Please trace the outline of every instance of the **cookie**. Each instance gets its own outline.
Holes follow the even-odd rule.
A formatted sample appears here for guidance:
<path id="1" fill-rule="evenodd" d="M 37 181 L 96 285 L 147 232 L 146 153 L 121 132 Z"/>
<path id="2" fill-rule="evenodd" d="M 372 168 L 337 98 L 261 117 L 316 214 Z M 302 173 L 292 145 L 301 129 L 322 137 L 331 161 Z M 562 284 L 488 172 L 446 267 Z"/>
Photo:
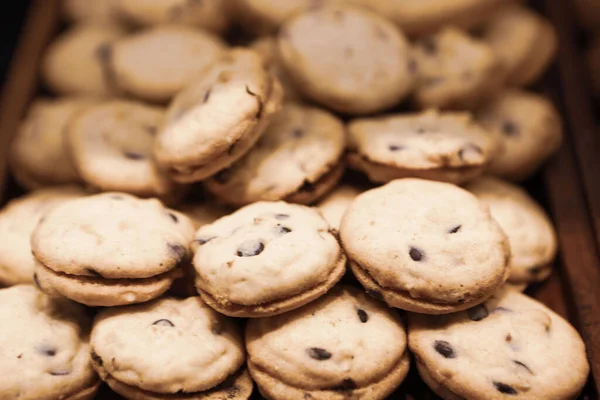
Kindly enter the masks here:
<path id="1" fill-rule="evenodd" d="M 265 36 L 257 39 L 249 44 L 249 48 L 250 48 L 260 54 L 265 64 L 268 65 L 271 71 L 278 79 L 282 87 L 284 94 L 284 100 L 289 101 L 296 101 L 298 102 L 302 100 L 301 95 L 295 86 L 293 82 L 285 70 L 282 64 L 281 58 L 279 54 L 277 40 L 276 36 Z"/>
<path id="2" fill-rule="evenodd" d="M 317 204 L 317 206 L 323 216 L 328 222 L 332 228 L 339 229 L 342 218 L 344 214 L 352 202 L 362 191 L 355 187 L 345 184 L 338 186 L 338 187 Z"/>
<path id="3" fill-rule="evenodd" d="M 513 181 L 520 181 L 529 177 L 554 153 L 558 150 L 562 141 L 562 123 L 560 115 L 551 102 L 541 95 L 516 89 L 509 89 L 500 93 L 496 98 L 480 107 L 475 114 L 476 119 L 489 131 L 498 138 L 499 150 L 489 166 L 488 173 Z"/>
<path id="4" fill-rule="evenodd" d="M 392 307 L 429 314 L 444 314 L 468 308 L 484 301 L 508 278 L 510 251 L 508 240 L 498 224 L 491 216 L 488 207 L 467 191 L 451 184 L 417 179 L 400 179 L 363 193 L 356 198 L 344 215 L 340 229 L 340 237 L 354 273 L 363 286 L 375 296 L 386 301 Z"/>
<path id="5" fill-rule="evenodd" d="M 556 55 L 558 47 L 558 39 L 556 30 L 546 18 L 524 6 L 514 4 L 506 7 L 497 12 L 487 24 L 483 32 L 483 40 L 489 45 L 499 58 L 506 75 L 505 80 L 508 85 L 515 86 L 527 86 L 535 82 L 545 71 Z"/>
<path id="6" fill-rule="evenodd" d="M 470 109 L 478 105 L 480 101 L 492 95 L 501 86 L 501 64 L 490 46 L 481 40 L 471 37 L 463 31 L 452 27 L 448 27 L 431 36 L 425 37 L 416 43 L 414 53 L 418 71 L 417 83 L 413 97 L 416 104 L 422 108 L 435 108 Z"/>
<path id="7" fill-rule="evenodd" d="M 433 33 L 449 25 L 464 28 L 473 28 L 481 25 L 503 5 L 514 0 L 431 0 L 425 1 L 403 0 L 353 0 L 356 2 L 377 12 L 396 23 L 405 33 L 411 36 L 421 36 Z"/>
<path id="8" fill-rule="evenodd" d="M 283 202 L 256 202 L 199 229 L 191 246 L 194 253 L 193 262 L 197 273 L 196 285 L 200 294 L 209 305 L 224 314 L 237 317 L 258 317 L 279 314 L 302 306 L 327 292 L 344 275 L 346 259 L 334 234 L 327 223 L 315 209 Z"/>
<path id="9" fill-rule="evenodd" d="M 242 337 L 235 323 L 211 309 L 198 296 L 183 300 L 164 298 L 140 305 L 107 309 L 99 313 L 95 320 L 91 336 L 92 363 L 102 379 L 116 392 L 130 399 L 247 399 L 252 391 L 252 383 L 245 369 L 245 355 Z"/>
<path id="10" fill-rule="evenodd" d="M 11 144 L 9 155 L 9 163 L 11 171 L 21 186 L 30 190 L 42 187 L 74 183 L 80 182 L 80 178 L 68 154 L 68 150 L 66 146 L 66 129 L 71 120 L 80 112 L 86 108 L 98 103 L 97 99 L 85 97 L 66 97 L 61 99 L 38 98 L 32 103 Z"/>
<path id="11" fill-rule="evenodd" d="M 348 129 L 349 134 L 347 160 L 349 167 L 365 172 L 372 181 L 385 183 L 398 178 L 415 177 L 459 184 L 473 179 L 482 173 L 493 157 L 497 149 L 496 139 L 476 123 L 469 112 L 451 112 L 425 111 L 417 114 L 399 114 L 373 118 L 355 120 L 350 123 Z"/>
<path id="12" fill-rule="evenodd" d="M 53 294 L 60 294 L 79 302 L 93 306 L 114 306 L 147 301 L 164 293 L 180 272 L 177 268 L 188 259 L 188 245 L 193 236 L 193 225 L 183 214 L 165 208 L 157 199 L 144 200 L 122 193 L 104 193 L 66 202 L 50 210 L 35 228 L 31 238 L 32 251 L 37 261 L 34 278 L 43 291 Z"/>
<path id="13" fill-rule="evenodd" d="M 116 5 L 118 14 L 124 19 L 138 25 L 146 26 L 172 24 L 173 25 L 187 25 L 202 28 L 217 33 L 222 33 L 229 27 L 229 16 L 227 10 L 227 3 L 231 0 L 119 0 Z"/>
<path id="14" fill-rule="evenodd" d="M 404 379 L 409 368 L 409 355 L 406 349 L 407 340 L 404 326 L 398 315 L 381 303 L 370 298 L 356 288 L 339 285 L 315 302 L 292 312 L 272 317 L 249 320 L 246 330 L 246 346 L 248 353 L 248 366 L 251 374 L 264 397 L 268 399 L 313 399 L 317 400 L 366 399 L 373 400 L 386 399 Z"/>
<path id="15" fill-rule="evenodd" d="M 99 381 L 90 364 L 89 345 L 89 330 L 91 325 L 84 308 L 65 299 L 49 297 L 29 285 L 19 285 L 10 288 L 0 289 L 0 345 L 2 349 L 2 362 L 0 366 L 2 377 L 0 381 L 0 398 L 5 399 L 36 400 L 92 400 L 99 386 Z"/>
<path id="16" fill-rule="evenodd" d="M 546 279 L 552 271 L 552 264 L 556 256 L 557 248 L 557 239 L 555 230 L 550 219 L 542 207 L 521 188 L 517 186 L 496 178 L 488 177 L 482 177 L 469 184 L 466 188 L 474 194 L 489 207 L 493 218 L 497 221 L 509 239 L 511 250 L 510 273 L 509 282 L 516 284 L 525 284 Z"/>
<path id="17" fill-rule="evenodd" d="M 12 200 L 0 210 L 0 250 L 0 284 L 8 286 L 24 283 L 33 283 L 34 259 L 31 254 L 30 237 L 38 222 L 48 210 L 66 201 L 84 195 L 83 191 L 75 187 L 59 187 L 51 189 L 44 189 L 30 193 Z"/>
<path id="18" fill-rule="evenodd" d="M 384 110 L 396 105 L 408 94 L 414 79 L 414 66 L 407 39 L 393 24 L 376 14 L 358 7 L 338 5 L 310 10 L 286 22 L 279 33 L 278 40 L 281 59 L 287 72 L 303 95 L 335 111 L 350 114 L 366 114 Z"/>
<path id="19" fill-rule="evenodd" d="M 100 23 L 108 23 L 115 22 L 117 17 L 115 13 L 115 5 L 117 0 L 96 0 L 92 1 L 88 0 L 62 0 L 61 5 L 64 16 L 69 22 Z"/>
<path id="20" fill-rule="evenodd" d="M 194 78 L 215 62 L 224 50 L 225 44 L 218 38 L 211 34 L 191 27 L 179 26 L 160 26 L 152 29 L 145 30 L 116 41 L 112 47 L 111 65 L 117 86 L 125 92 L 142 99 L 155 102 L 166 102 L 192 82 Z"/>
<path id="21" fill-rule="evenodd" d="M 409 347 L 415 357 L 420 375 L 431 388 L 445 399 L 505 399 L 509 398 L 528 399 L 575 399 L 586 382 L 589 370 L 584 343 L 577 332 L 568 322 L 539 302 L 516 291 L 504 289 L 500 291 L 483 304 L 462 312 L 440 317 L 413 314 L 409 315 Z"/>
<path id="22" fill-rule="evenodd" d="M 229 168 L 225 169 L 206 181 L 207 190 L 228 204 L 240 206 L 263 200 L 269 201 L 288 200 L 300 191 L 304 193 L 303 199 L 305 204 L 312 203 L 336 185 L 343 172 L 341 160 L 345 145 L 344 124 L 337 118 L 324 110 L 289 103 L 285 105 L 280 112 L 275 115 L 263 135 L 249 152 Z M 329 177 L 330 174 L 335 174 L 334 178 Z"/>
<path id="23" fill-rule="evenodd" d="M 159 107 L 155 107 L 132 101 L 114 100 L 90 107 L 78 115 L 69 126 L 67 136 L 72 160 L 81 177 L 89 186 L 100 191 L 120 191 L 144 197 L 158 197 L 168 199 L 175 199 L 182 189 L 159 170 L 152 157 L 152 152 L 156 133 L 164 120 L 165 110 Z"/>
<path id="24" fill-rule="evenodd" d="M 41 70 L 44 83 L 55 93 L 61 95 L 74 94 L 107 96 L 115 93 L 114 80 L 109 66 L 110 62 L 110 44 L 125 34 L 123 30 L 113 25 L 91 24 L 79 24 L 67 30 L 56 38 L 47 49 L 42 62 Z"/>
<path id="25" fill-rule="evenodd" d="M 157 162 L 177 181 L 185 183 L 202 180 L 229 166 L 247 152 L 261 136 L 272 116 L 280 107 L 283 94 L 279 83 L 263 63 L 261 58 L 256 52 L 241 48 L 235 48 L 223 56 L 194 82 L 175 97 L 168 109 L 163 129 L 158 134 L 154 151 Z"/>

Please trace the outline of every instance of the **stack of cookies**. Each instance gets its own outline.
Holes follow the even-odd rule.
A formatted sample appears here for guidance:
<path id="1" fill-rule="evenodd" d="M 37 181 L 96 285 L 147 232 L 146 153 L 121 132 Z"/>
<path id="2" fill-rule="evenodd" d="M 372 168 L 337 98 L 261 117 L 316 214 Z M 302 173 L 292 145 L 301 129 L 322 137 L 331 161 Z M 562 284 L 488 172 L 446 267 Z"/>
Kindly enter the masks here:
<path id="1" fill-rule="evenodd" d="M 556 53 L 556 32 L 545 18 L 516 0 L 413 1 L 409 0 L 283 0 L 64 0 L 64 14 L 71 23 L 48 47 L 41 68 L 43 83 L 55 96 L 35 99 L 13 141 L 10 162 L 15 180 L 29 193 L 8 203 L 0 212 L 0 288 L 1 349 L 5 349 L 0 399 L 94 399 L 101 382 L 126 399 L 249 399 L 253 392 L 267 399 L 401 399 L 404 378 L 420 379 L 442 399 L 574 399 L 586 383 L 589 370 L 583 339 L 567 321 L 521 291 L 549 277 L 558 247 L 555 229 L 544 209 L 518 184 L 533 176 L 562 143 L 561 119 L 551 102 L 528 89 L 543 74 Z"/>

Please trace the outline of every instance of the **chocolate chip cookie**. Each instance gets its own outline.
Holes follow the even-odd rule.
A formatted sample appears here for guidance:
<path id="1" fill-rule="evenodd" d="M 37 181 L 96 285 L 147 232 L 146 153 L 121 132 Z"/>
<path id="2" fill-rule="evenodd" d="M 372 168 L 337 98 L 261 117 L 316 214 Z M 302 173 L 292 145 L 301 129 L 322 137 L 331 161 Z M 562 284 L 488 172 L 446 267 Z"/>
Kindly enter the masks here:
<path id="1" fill-rule="evenodd" d="M 408 94 L 414 79 L 414 63 L 410 55 L 410 50 L 408 42 L 402 33 L 387 20 L 365 9 L 347 5 L 337 5 L 322 8 L 312 9 L 286 22 L 279 33 L 279 48 L 284 67 L 300 91 L 309 98 L 335 111 L 350 114 L 366 114 L 384 110 L 397 104 Z"/>
<path id="2" fill-rule="evenodd" d="M 475 122 L 470 113 L 426 111 L 418 114 L 399 114 L 373 118 L 355 120 L 350 123 L 348 129 L 349 134 L 347 160 L 349 167 L 363 171 L 374 182 L 385 182 L 404 177 L 415 177 L 459 184 L 473 179 L 482 173 L 496 152 L 497 146 L 495 138 Z"/>
<path id="3" fill-rule="evenodd" d="M 384 300 L 391 306 L 411 311 L 432 314 L 444 314 L 468 308 L 482 302 L 494 293 L 507 278 L 509 273 L 510 250 L 508 240 L 498 224 L 491 216 L 488 207 L 467 191 L 451 184 L 417 179 L 398 179 L 381 187 L 367 191 L 357 197 L 344 215 L 340 229 L 340 237 L 354 273 L 363 286 L 373 295 Z"/>
<path id="4" fill-rule="evenodd" d="M 246 330 L 246 345 L 248 353 L 248 367 L 263 396 L 269 399 L 297 399 L 338 400 L 351 398 L 375 400 L 386 399 L 404 379 L 409 368 L 409 355 L 406 349 L 406 335 L 402 322 L 397 314 L 380 303 L 368 297 L 360 290 L 347 286 L 338 286 L 317 301 L 288 313 L 272 317 L 249 320 Z"/>
<path id="5" fill-rule="evenodd" d="M 32 251 L 37 261 L 34 279 L 41 289 L 50 294 L 60 294 L 82 303 L 93 306 L 113 306 L 147 301 L 163 294 L 180 272 L 177 267 L 189 259 L 188 245 L 192 238 L 194 229 L 190 221 L 182 214 L 166 208 L 156 199 L 144 200 L 122 193 L 105 193 L 68 201 L 54 208 L 45 215 L 34 230 L 31 240 Z"/>
<path id="6" fill-rule="evenodd" d="M 330 229 L 327 223 L 315 209 L 283 202 L 256 202 L 199 229 L 191 246 L 194 253 L 193 262 L 197 273 L 196 285 L 200 294 L 209 305 L 224 314 L 239 317 L 258 317 L 279 314 L 302 306 L 327 292 L 344 275 L 346 259 L 335 235 Z"/>
<path id="7" fill-rule="evenodd" d="M 584 344 L 576 330 L 565 320 L 542 304 L 516 291 L 505 289 L 497 293 L 484 303 L 468 310 L 440 317 L 413 314 L 409 315 L 409 346 L 416 359 L 420 375 L 431 388 L 445 399 L 484 399 L 497 400 L 510 398 L 527 399 L 575 399 L 585 383 L 589 369 Z"/>
<path id="8" fill-rule="evenodd" d="M 280 84 L 264 64 L 260 55 L 253 51 L 241 48 L 235 48 L 223 56 L 194 82 L 175 97 L 168 109 L 163 129 L 159 132 L 156 142 L 154 152 L 157 162 L 177 181 L 185 183 L 202 180 L 229 166 L 247 152 L 261 136 L 272 116 L 280 107 L 283 94 Z"/>
<path id="9" fill-rule="evenodd" d="M 102 379 L 116 392 L 130 399 L 196 399 L 211 400 L 230 399 L 237 400 L 248 399 L 252 391 L 252 382 L 244 367 L 245 357 L 242 338 L 235 323 L 211 309 L 198 296 L 183 300 L 164 298 L 140 305 L 107 309 L 99 313 L 94 323 L 91 338 L 92 363 Z"/>
<path id="10" fill-rule="evenodd" d="M 89 342 L 90 322 L 83 307 L 63 298 L 52 298 L 40 292 L 30 285 L 20 285 L 0 290 L 0 348 L 2 348 L 2 361 L 0 365 L 0 398 L 5 399 L 36 400 L 93 400 L 100 383 L 90 363 Z"/>
<path id="11" fill-rule="evenodd" d="M 345 135 L 343 123 L 333 115 L 317 108 L 307 107 L 289 103 L 274 117 L 265 132 L 253 148 L 244 157 L 206 181 L 207 190 L 225 202 L 233 205 L 240 206 L 263 200 L 271 201 L 284 200 L 306 204 L 312 203 L 334 187 L 341 177 L 343 170 L 341 159 L 345 145 Z"/>
<path id="12" fill-rule="evenodd" d="M 492 95 L 501 86 L 500 62 L 490 46 L 482 41 L 471 37 L 466 33 L 453 27 L 448 27 L 433 35 L 423 38 L 416 43 L 414 52 L 418 73 L 417 83 L 413 97 L 418 106 L 422 108 L 436 108 L 469 109 L 478 105 L 480 101 Z"/>
<path id="13" fill-rule="evenodd" d="M 328 222 L 332 228 L 339 229 L 342 218 L 344 214 L 354 199 L 362 192 L 359 188 L 346 184 L 342 184 L 333 191 L 317 204 L 317 206 L 323 216 Z"/>
<path id="14" fill-rule="evenodd" d="M 492 216 L 499 224 L 508 237 L 511 249 L 510 273 L 509 282 L 516 284 L 525 284 L 546 279 L 552 271 L 552 266 L 557 250 L 557 240 L 555 230 L 550 219 L 544 210 L 520 187 L 492 177 L 482 177 L 469 184 L 466 188 L 474 194 L 484 203 L 489 206 Z"/>
<path id="15" fill-rule="evenodd" d="M 542 164 L 549 157 L 558 150 L 562 141 L 562 122 L 559 113 L 550 101 L 541 95 L 516 89 L 506 89 L 495 98 L 478 109 L 475 114 L 476 118 L 484 127 L 498 138 L 500 144 L 499 151 L 492 161 L 488 169 L 489 173 L 509 180 L 520 181 L 530 177 Z"/>

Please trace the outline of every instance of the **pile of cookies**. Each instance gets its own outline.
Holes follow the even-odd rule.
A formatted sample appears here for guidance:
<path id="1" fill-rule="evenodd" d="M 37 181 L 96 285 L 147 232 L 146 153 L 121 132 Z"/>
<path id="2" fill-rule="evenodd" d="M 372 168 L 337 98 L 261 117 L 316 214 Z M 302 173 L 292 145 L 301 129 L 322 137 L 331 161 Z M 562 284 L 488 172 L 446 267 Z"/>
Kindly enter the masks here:
<path id="1" fill-rule="evenodd" d="M 126 399 L 248 399 L 256 391 L 268 399 L 398 399 L 397 389 L 413 367 L 432 390 L 444 399 L 575 399 L 586 382 L 589 370 L 584 342 L 568 321 L 520 291 L 550 276 L 557 249 L 556 231 L 544 210 L 518 183 L 532 176 L 561 145 L 561 118 L 549 100 L 525 88 L 541 77 L 555 55 L 557 34 L 545 18 L 517 0 L 380 0 L 101 0 L 64 0 L 64 14 L 73 22 L 48 46 L 41 69 L 44 84 L 55 96 L 35 99 L 12 143 L 10 163 L 16 181 L 31 192 L 13 200 L 0 211 L 0 308 L 0 399 L 93 399 L 102 382 Z"/>

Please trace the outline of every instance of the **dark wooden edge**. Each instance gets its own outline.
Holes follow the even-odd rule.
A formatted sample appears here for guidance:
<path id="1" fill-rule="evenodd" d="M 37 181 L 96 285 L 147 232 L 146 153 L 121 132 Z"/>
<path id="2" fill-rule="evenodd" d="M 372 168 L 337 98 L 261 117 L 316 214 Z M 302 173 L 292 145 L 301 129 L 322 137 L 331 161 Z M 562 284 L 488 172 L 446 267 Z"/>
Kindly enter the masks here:
<path id="1" fill-rule="evenodd" d="M 600 248 L 600 132 L 595 121 L 589 78 L 586 68 L 585 59 L 578 44 L 576 31 L 577 27 L 571 0 L 544 0 L 546 13 L 560 33 L 558 59 L 559 82 L 564 102 L 563 106 L 564 114 L 572 134 L 571 138 L 576 157 L 576 161 L 584 188 L 584 193 L 592 220 L 592 226 L 594 230 L 597 247 Z"/>
<path id="2" fill-rule="evenodd" d="M 53 35 L 58 25 L 59 19 L 58 15 L 59 7 L 58 0 L 32 0 L 27 15 L 9 70 L 6 76 L 5 83 L 0 99 L 0 198 L 3 198 L 8 174 L 8 164 L 9 144 L 17 129 L 27 105 L 30 101 L 38 87 L 38 74 L 40 62 L 44 48 Z"/>

